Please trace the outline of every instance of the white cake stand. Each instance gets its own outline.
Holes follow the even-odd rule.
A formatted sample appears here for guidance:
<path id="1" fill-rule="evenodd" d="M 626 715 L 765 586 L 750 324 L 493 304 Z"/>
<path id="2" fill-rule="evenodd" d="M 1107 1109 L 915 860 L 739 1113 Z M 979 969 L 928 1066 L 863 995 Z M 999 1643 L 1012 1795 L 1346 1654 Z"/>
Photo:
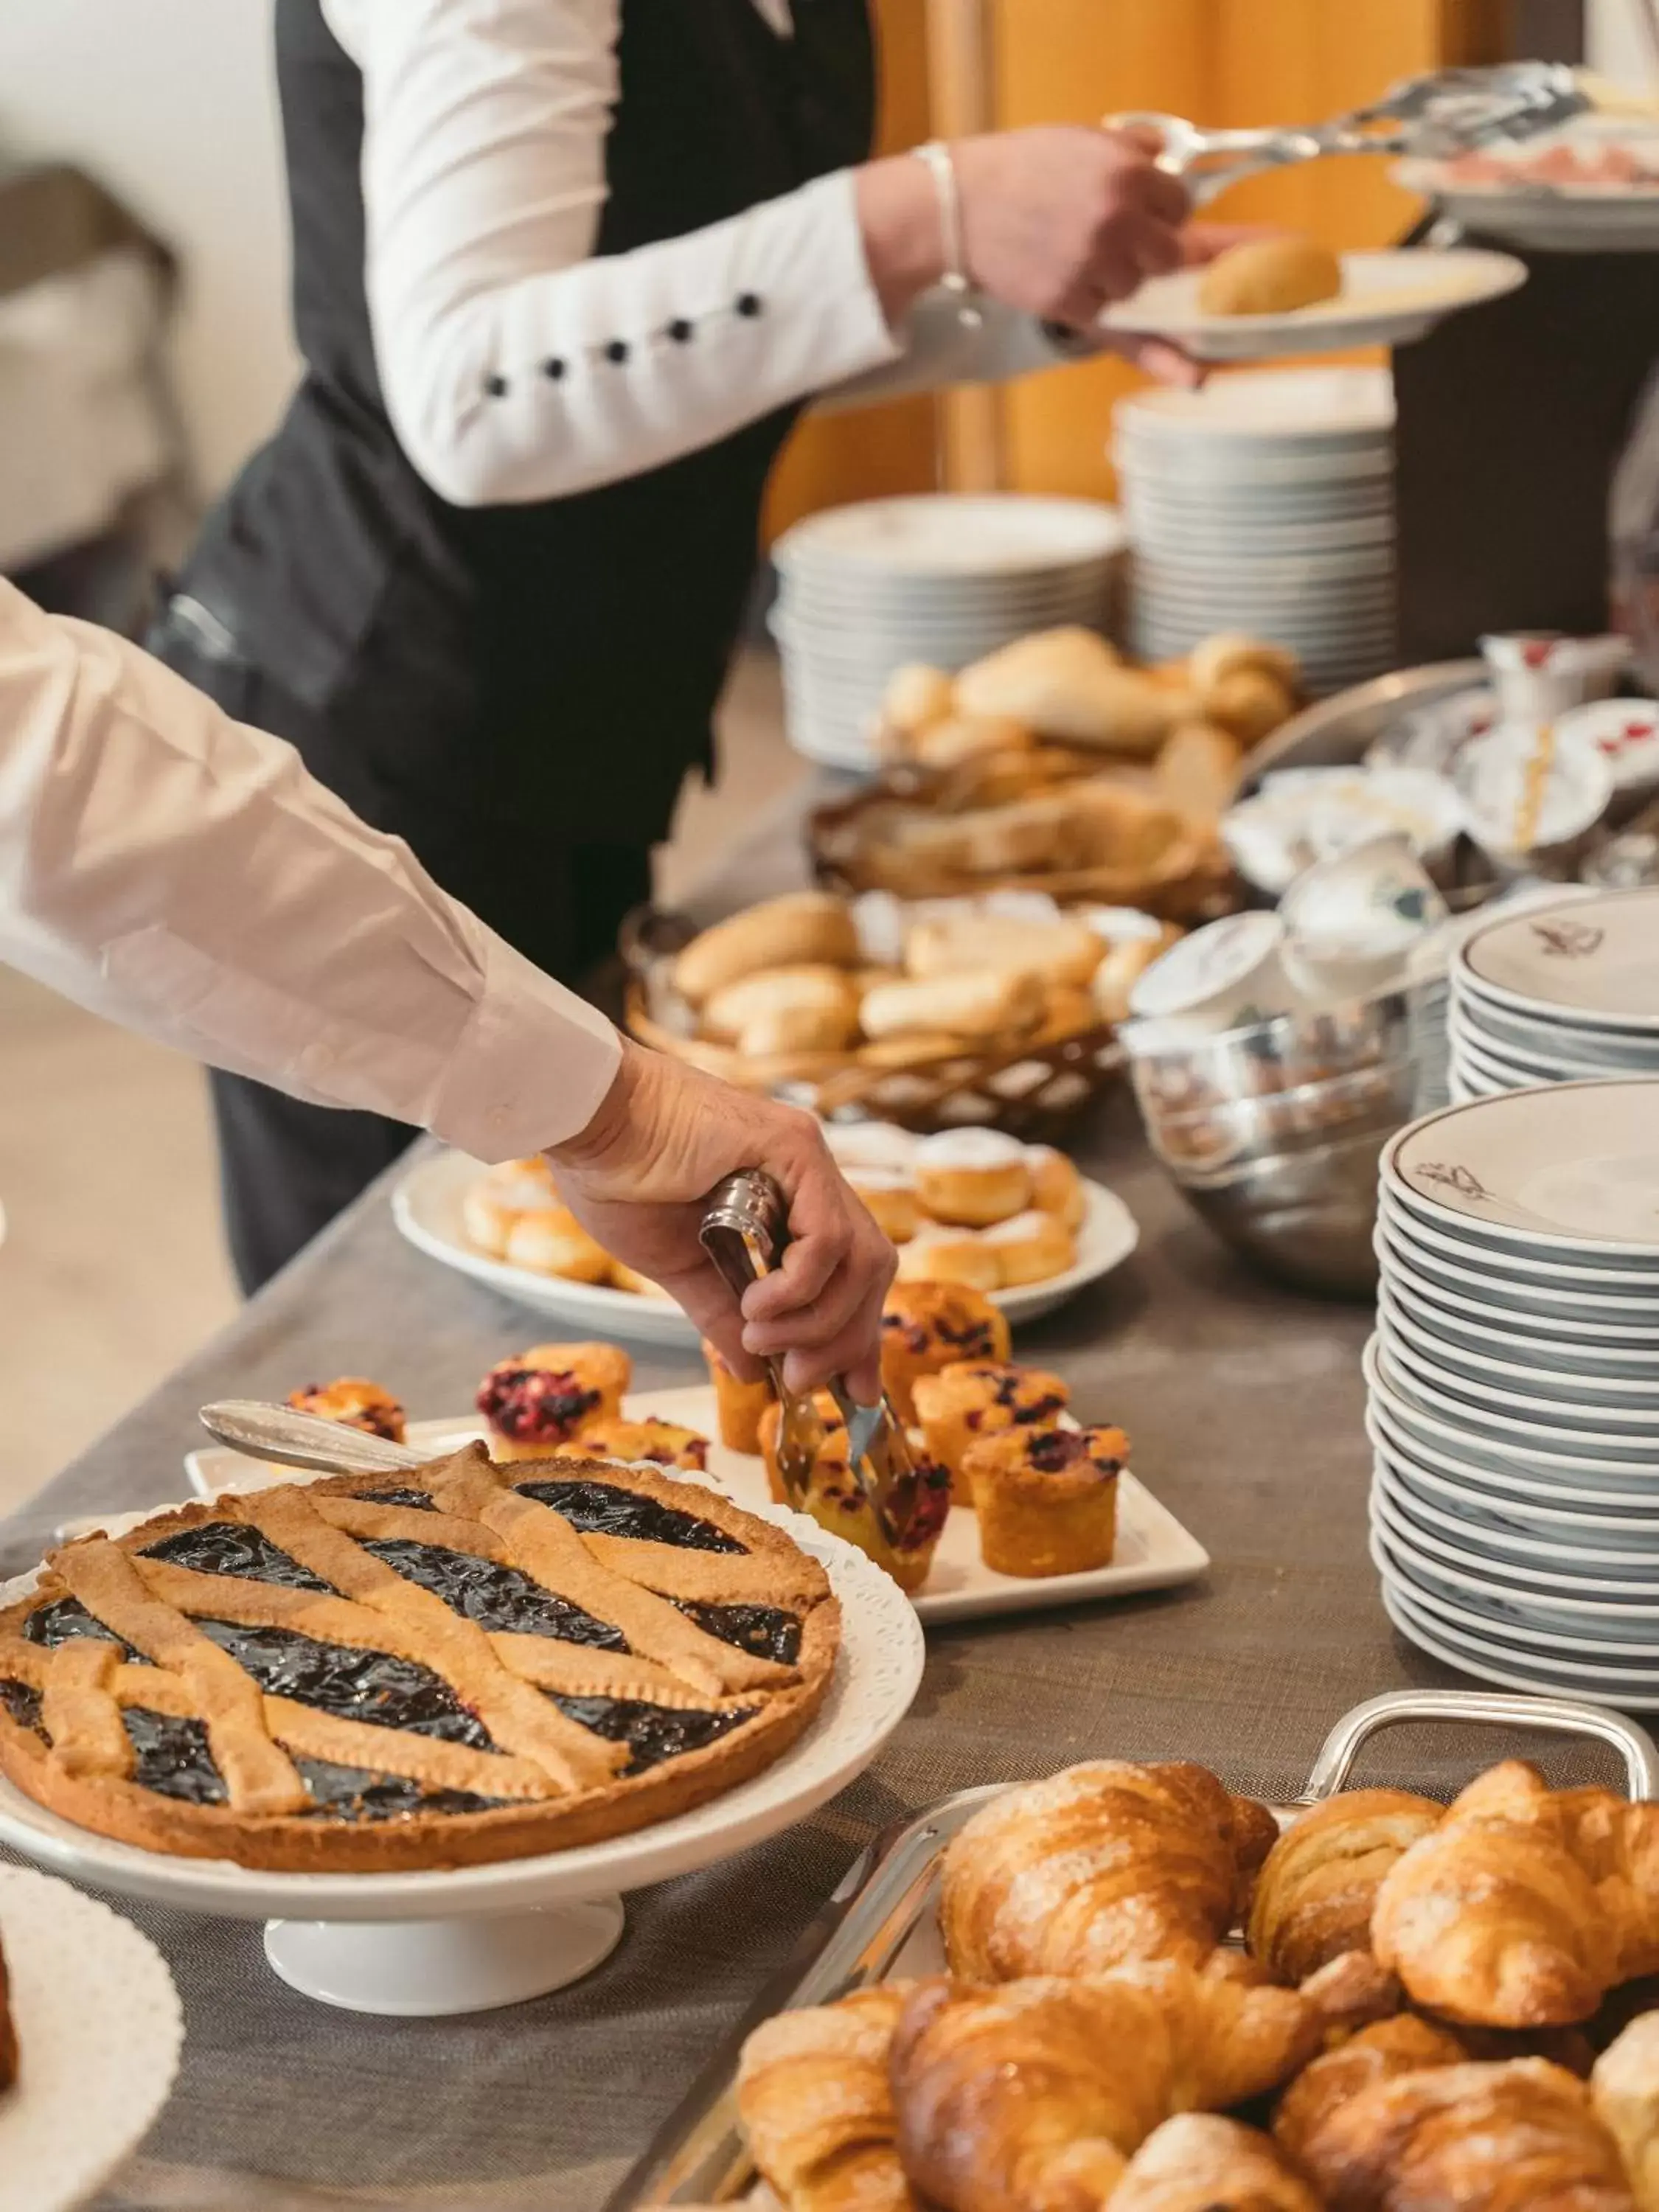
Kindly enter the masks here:
<path id="1" fill-rule="evenodd" d="M 410 2017 L 460 2014 L 516 2002 L 563 1987 L 592 1970 L 612 1951 L 623 1929 L 623 1893 L 698 1869 L 743 1850 L 806 1817 L 870 1765 L 908 1708 L 921 1679 L 925 1643 L 913 1607 L 897 1585 L 854 1547 L 783 1507 L 764 1513 L 824 1565 L 842 1608 L 842 1641 L 825 1705 L 802 1738 L 767 1771 L 699 1809 L 609 1842 L 538 1856 L 441 1871 L 375 1875 L 264 1874 L 222 1861 L 172 1856 L 105 1838 L 60 1819 L 0 1779 L 0 1839 L 57 1872 L 93 1887 L 209 1915 L 264 1920 L 266 1955 L 282 1978 L 312 1998 L 355 2010 Z M 33 1576 L 0 1588 L 0 1603 L 27 1595 Z M 148 1514 L 105 1524 L 112 1533 Z"/>

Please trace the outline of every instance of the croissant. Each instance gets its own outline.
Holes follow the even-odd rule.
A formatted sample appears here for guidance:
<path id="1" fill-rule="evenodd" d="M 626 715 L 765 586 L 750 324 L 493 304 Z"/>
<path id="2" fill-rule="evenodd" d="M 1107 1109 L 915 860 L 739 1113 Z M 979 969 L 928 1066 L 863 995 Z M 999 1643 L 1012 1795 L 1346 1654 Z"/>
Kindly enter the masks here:
<path id="1" fill-rule="evenodd" d="M 1597 2060 L 1591 2076 L 1591 2099 L 1594 2110 L 1620 2147 L 1635 2201 L 1642 2212 L 1659 2212 L 1659 2011 L 1647 2013 L 1630 2024 Z"/>
<path id="2" fill-rule="evenodd" d="M 889 2045 L 912 1984 L 899 1982 L 860 1990 L 834 2005 L 787 2011 L 766 2021 L 748 2037 L 738 2061 L 738 2110 L 757 2167 L 788 2212 L 915 2212 L 915 2203 L 895 2148 L 896 2123 L 888 2075 Z"/>
<path id="3" fill-rule="evenodd" d="M 940 1917 L 950 1969 L 965 1979 L 997 1982 L 1026 1975 L 1095 1973 L 1130 1960 L 1167 1958 L 1197 1964 L 1231 1929 L 1271 1816 L 1250 1801 L 1234 1798 L 1208 1770 L 1189 1764 L 1142 1765 L 1103 1759 L 1076 1765 L 1042 1781 L 1008 1790 L 977 1813 L 947 1848 L 943 1867 Z"/>
<path id="4" fill-rule="evenodd" d="M 1467 2052 L 1449 2031 L 1408 2014 L 1376 2022 L 1313 2060 L 1286 2088 L 1273 2116 L 1273 2136 L 1279 2147 L 1299 2165 L 1306 2165 L 1305 2147 L 1328 2117 L 1362 2090 L 1407 2073 L 1466 2063 Z"/>
<path id="5" fill-rule="evenodd" d="M 1280 1982 L 1299 1983 L 1327 1961 L 1347 1951 L 1368 1948 L 1373 1904 L 1382 1878 L 1408 1847 L 1440 1824 L 1445 1808 L 1431 1800 L 1402 1791 L 1378 1789 L 1341 1794 L 1300 1817 L 1275 1841 L 1256 1884 L 1248 1933 L 1249 1949 Z"/>
<path id="6" fill-rule="evenodd" d="M 1332 2212 L 1636 2212 L 1636 2202 L 1623 2172 L 1618 2145 L 1593 2111 L 1586 2086 L 1545 2060 L 1524 2059 L 1504 2063 L 1446 2065 L 1383 2078 L 1333 2104 L 1300 2142 L 1300 2162 Z"/>
<path id="7" fill-rule="evenodd" d="M 1575 1856 L 1594 1883 L 1601 1908 L 1613 1925 L 1617 1942 L 1614 1977 L 1617 1983 L 1659 1973 L 1659 1802 L 1632 1802 L 1599 1788 L 1555 1793 L 1552 1803 Z"/>
<path id="8" fill-rule="evenodd" d="M 1438 1828 L 1413 1844 L 1389 1871 L 1379 1887 L 1372 1919 L 1372 1943 L 1379 1961 L 1396 1972 L 1412 1999 L 1455 2021 L 1509 2027 L 1571 2023 L 1590 2017 L 1604 1993 L 1620 1978 L 1620 1936 L 1572 1842 L 1568 1824 L 1535 1769 L 1508 1761 L 1476 1779 L 1455 1801 Z"/>
<path id="9" fill-rule="evenodd" d="M 1227 2107 L 1277 2087 L 1318 2049 L 1325 2027 L 1318 2010 L 1298 1993 L 1260 1984 L 1235 1972 L 1206 1972 L 1169 1960 L 1137 1962 L 1091 1978 L 1036 1978 L 983 1988 L 942 1978 L 916 1985 L 892 2039 L 891 2075 L 901 2161 L 920 2196 L 945 2212 L 1097 2212 L 1123 2176 L 1127 2160 L 1163 2121 L 1185 2111 Z"/>
<path id="10" fill-rule="evenodd" d="M 1182 2114 L 1158 2128 L 1134 2155 L 1109 2202 L 1107 2212 L 1321 2212 L 1317 2200 L 1263 2135 L 1233 2120 L 1202 2114 Z"/>

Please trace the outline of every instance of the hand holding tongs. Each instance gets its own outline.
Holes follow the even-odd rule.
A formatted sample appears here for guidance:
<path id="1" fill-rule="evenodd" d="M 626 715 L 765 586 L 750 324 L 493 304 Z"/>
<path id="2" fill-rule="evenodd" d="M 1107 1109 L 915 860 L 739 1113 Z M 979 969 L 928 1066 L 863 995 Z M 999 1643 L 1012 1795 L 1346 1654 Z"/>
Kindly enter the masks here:
<path id="1" fill-rule="evenodd" d="M 1489 68 L 1444 70 L 1404 80 L 1377 101 L 1314 126 L 1207 131 L 1180 117 L 1155 112 L 1131 112 L 1106 118 L 1107 128 L 1152 132 L 1161 143 L 1157 165 L 1183 180 L 1194 205 L 1203 205 L 1225 187 L 1249 175 L 1329 155 L 1359 154 L 1413 155 L 1443 159 L 1494 141 L 1518 141 L 1559 126 L 1593 105 L 1574 70 L 1565 64 L 1523 62 Z"/>
<path id="2" fill-rule="evenodd" d="M 788 1240 L 787 1203 L 777 1183 L 762 1170 L 751 1170 L 729 1177 L 716 1188 L 707 1202 L 700 1237 L 712 1261 L 739 1302 L 750 1285 L 778 1267 Z M 873 1407 L 859 1406 L 838 1378 L 827 1385 L 848 1428 L 849 1467 L 889 1547 L 902 1548 L 915 1515 L 921 1488 L 902 1426 L 885 1397 Z M 810 1395 L 799 1395 L 785 1386 L 781 1358 L 766 1361 L 782 1411 L 776 1455 L 780 1475 L 797 1510 L 806 1510 L 811 1477 L 825 1428 Z"/>

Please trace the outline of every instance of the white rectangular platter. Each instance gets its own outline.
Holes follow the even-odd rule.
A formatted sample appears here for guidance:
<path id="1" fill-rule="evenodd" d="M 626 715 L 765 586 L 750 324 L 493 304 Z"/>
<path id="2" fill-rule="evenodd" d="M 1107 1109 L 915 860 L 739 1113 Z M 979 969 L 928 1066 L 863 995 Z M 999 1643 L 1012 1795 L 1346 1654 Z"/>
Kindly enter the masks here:
<path id="1" fill-rule="evenodd" d="M 914 1600 L 919 1618 L 929 1625 L 1059 1607 L 1179 1585 L 1204 1573 L 1211 1562 L 1202 1545 L 1127 1471 L 1119 1481 L 1117 1546 L 1113 1564 L 1094 1571 L 1041 1578 L 1016 1578 L 994 1572 L 980 1560 L 976 1519 L 970 1510 L 957 1506 L 950 1515 L 926 1589 Z M 705 1386 L 638 1393 L 624 1402 L 624 1413 L 634 1419 L 653 1416 L 689 1426 L 712 1438 L 707 1475 L 678 1474 L 675 1479 L 705 1481 L 743 1507 L 769 1503 L 766 1474 L 761 1459 L 732 1452 L 718 1441 L 714 1390 Z M 249 1460 L 228 1449 L 214 1445 L 188 1454 L 185 1463 L 193 1490 L 203 1497 L 307 1478 Z M 408 1442 L 436 1455 L 483 1435 L 475 1419 L 411 1422 Z"/>

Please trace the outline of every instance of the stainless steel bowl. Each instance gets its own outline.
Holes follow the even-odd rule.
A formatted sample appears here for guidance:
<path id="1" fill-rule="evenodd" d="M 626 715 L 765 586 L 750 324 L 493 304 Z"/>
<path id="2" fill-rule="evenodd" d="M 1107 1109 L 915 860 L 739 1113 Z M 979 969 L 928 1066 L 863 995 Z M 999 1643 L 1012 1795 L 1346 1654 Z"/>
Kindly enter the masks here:
<path id="1" fill-rule="evenodd" d="M 1379 1270 L 1372 1241 L 1377 1208 L 1378 1158 L 1395 1126 L 1368 1127 L 1300 1152 L 1259 1156 L 1213 1176 L 1173 1176 L 1192 1207 L 1225 1243 L 1270 1277 L 1299 1289 L 1343 1297 L 1366 1298 L 1375 1291 Z"/>
<path id="2" fill-rule="evenodd" d="M 1484 661 L 1478 659 L 1424 665 L 1385 675 L 1322 701 L 1287 721 L 1249 757 L 1237 796 L 1242 799 L 1253 793 L 1267 774 L 1287 767 L 1350 766 L 1360 762 L 1373 742 L 1401 720 L 1462 690 L 1481 684 L 1488 675 Z"/>
<path id="3" fill-rule="evenodd" d="M 1247 1159 L 1312 1151 L 1354 1131 L 1376 1127 L 1392 1131 L 1426 1109 L 1422 1101 L 1425 1083 L 1423 1065 L 1406 1058 L 1265 1097 L 1217 1102 L 1179 1115 L 1142 1111 L 1148 1139 L 1159 1159 L 1178 1176 L 1213 1175 Z"/>
<path id="4" fill-rule="evenodd" d="M 1208 1035 L 1182 1037 L 1168 1022 L 1129 1021 L 1119 1031 L 1144 1115 L 1160 1118 L 1241 1100 L 1267 1097 L 1398 1061 L 1413 1053 L 1413 994 L 1402 990 Z"/>

